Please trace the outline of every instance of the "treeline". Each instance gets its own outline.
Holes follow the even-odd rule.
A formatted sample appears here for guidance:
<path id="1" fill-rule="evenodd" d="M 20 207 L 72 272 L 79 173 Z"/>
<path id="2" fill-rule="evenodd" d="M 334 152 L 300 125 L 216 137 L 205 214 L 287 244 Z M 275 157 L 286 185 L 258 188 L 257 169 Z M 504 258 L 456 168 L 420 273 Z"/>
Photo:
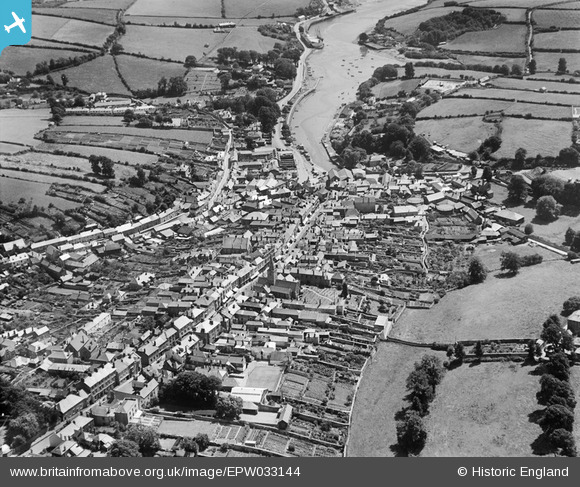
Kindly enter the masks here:
<path id="1" fill-rule="evenodd" d="M 188 89 L 187 83 L 182 76 L 176 76 L 168 79 L 164 76 L 159 80 L 156 88 L 143 89 L 139 90 L 133 90 L 134 95 L 138 98 L 154 98 L 159 96 L 174 97 L 182 96 L 187 93 Z"/>
<path id="2" fill-rule="evenodd" d="M 434 17 L 419 24 L 418 29 L 418 36 L 421 41 L 436 46 L 442 42 L 454 39 L 459 36 L 467 32 L 487 30 L 505 21 L 506 17 L 499 12 L 489 9 L 483 9 L 467 7 L 460 12 L 456 11 L 440 17 Z"/>
<path id="3" fill-rule="evenodd" d="M 65 58 L 63 57 L 56 59 L 50 59 L 50 61 L 44 61 L 37 63 L 33 72 L 29 77 L 48 74 L 49 72 L 73 66 L 78 66 L 94 59 L 99 56 L 99 53 L 95 52 L 79 56 Z"/>
<path id="4" fill-rule="evenodd" d="M 239 50 L 235 47 L 225 47 L 217 49 L 217 63 L 221 65 L 228 66 L 236 63 L 247 66 L 261 62 L 272 66 L 279 58 L 289 59 L 296 63 L 300 58 L 302 50 L 301 45 L 296 43 L 294 40 L 283 45 L 279 43 L 274 44 L 274 49 L 270 50 L 264 54 L 258 52 L 254 50 Z"/>
<path id="5" fill-rule="evenodd" d="M 418 67 L 429 67 L 443 69 L 453 71 L 459 71 L 468 70 L 485 72 L 499 74 L 506 76 L 512 74 L 515 76 L 521 75 L 521 68 L 519 65 L 512 65 L 511 71 L 508 65 L 505 64 L 501 65 L 497 64 L 492 66 L 481 64 L 460 64 L 448 62 L 420 61 L 413 64 Z M 514 70 L 514 66 L 520 68 L 519 74 L 512 72 Z"/>

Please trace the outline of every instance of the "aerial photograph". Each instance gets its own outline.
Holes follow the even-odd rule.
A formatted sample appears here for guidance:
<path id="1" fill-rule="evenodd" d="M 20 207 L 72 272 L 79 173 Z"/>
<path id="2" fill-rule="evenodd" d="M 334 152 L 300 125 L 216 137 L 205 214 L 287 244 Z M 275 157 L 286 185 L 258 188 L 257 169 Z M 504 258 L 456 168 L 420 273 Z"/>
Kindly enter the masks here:
<path id="1" fill-rule="evenodd" d="M 580 255 L 580 0 L 32 0 L 32 14 L 1 6 L 0 77 L 0 457 L 120 457 L 424 457 L 577 457 L 580 438 Z M 7 45 L 23 33 L 32 37 L 25 45 Z"/>

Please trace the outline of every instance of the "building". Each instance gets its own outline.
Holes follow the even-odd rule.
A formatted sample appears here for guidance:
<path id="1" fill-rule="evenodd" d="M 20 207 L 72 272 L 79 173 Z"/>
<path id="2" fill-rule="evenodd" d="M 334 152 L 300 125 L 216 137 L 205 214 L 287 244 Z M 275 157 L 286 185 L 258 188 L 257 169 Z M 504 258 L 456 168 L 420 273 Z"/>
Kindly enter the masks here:
<path id="1" fill-rule="evenodd" d="M 575 335 L 580 335 L 580 310 L 577 310 L 569 316 L 567 321 L 568 325 L 568 329 Z"/>
<path id="2" fill-rule="evenodd" d="M 82 382 L 81 386 L 91 397 L 92 401 L 95 401 L 106 395 L 115 386 L 117 379 L 117 372 L 114 366 L 108 363 L 103 367 L 93 373 Z"/>

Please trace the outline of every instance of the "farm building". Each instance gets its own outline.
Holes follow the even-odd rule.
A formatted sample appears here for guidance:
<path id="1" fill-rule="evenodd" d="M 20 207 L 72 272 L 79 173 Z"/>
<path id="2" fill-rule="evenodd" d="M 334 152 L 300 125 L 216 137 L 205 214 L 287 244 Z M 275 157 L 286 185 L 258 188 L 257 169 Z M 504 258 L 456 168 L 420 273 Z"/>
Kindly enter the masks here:
<path id="1" fill-rule="evenodd" d="M 525 219 L 524 216 L 512 211 L 503 209 L 499 211 L 494 215 L 496 219 L 504 223 L 512 225 L 519 225 L 523 223 Z"/>

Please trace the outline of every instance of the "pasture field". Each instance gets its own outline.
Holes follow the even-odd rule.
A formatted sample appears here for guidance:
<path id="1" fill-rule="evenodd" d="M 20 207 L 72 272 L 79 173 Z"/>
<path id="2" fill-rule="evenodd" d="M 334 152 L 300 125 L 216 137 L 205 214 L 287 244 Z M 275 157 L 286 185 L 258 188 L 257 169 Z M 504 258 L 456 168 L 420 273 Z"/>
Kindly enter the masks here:
<path id="1" fill-rule="evenodd" d="M 516 7 L 527 8 L 536 7 L 546 5 L 553 2 L 549 0 L 510 0 L 508 3 L 504 0 L 474 0 L 473 2 L 469 2 L 475 7 L 485 8 L 504 7 L 508 5 L 512 8 Z"/>
<path id="2" fill-rule="evenodd" d="M 50 61 L 50 59 L 69 58 L 79 57 L 86 54 L 82 52 L 60 49 L 54 49 L 32 48 L 20 46 L 8 46 L 2 52 L 0 58 L 0 69 L 10 70 L 17 74 L 25 75 L 28 72 L 34 72 L 36 65 L 44 61 Z"/>
<path id="3" fill-rule="evenodd" d="M 75 1 L 67 2 L 63 7 L 70 8 L 84 8 L 107 9 L 115 9 L 113 10 L 125 9 L 132 4 L 136 0 L 83 0 L 79 1 Z"/>
<path id="4" fill-rule="evenodd" d="M 526 20 L 526 9 L 519 8 L 502 8 L 498 9 L 493 9 L 502 13 L 506 18 L 508 22 L 520 22 L 524 23 Z M 474 4 L 477 6 L 477 3 Z"/>
<path id="5" fill-rule="evenodd" d="M 568 11 L 553 9 L 542 10 L 535 10 L 532 15 L 533 20 L 534 20 L 539 28 L 549 28 L 553 26 L 561 28 L 566 27 L 572 27 L 572 28 L 580 26 L 580 11 Z"/>
<path id="6" fill-rule="evenodd" d="M 535 395 L 539 388 L 539 376 L 529 374 L 534 368 L 517 363 L 484 362 L 473 366 L 465 364 L 446 373 L 438 389 L 429 414 L 426 418 L 427 444 L 421 453 L 421 457 L 462 457 L 466 456 L 485 457 L 524 457 L 533 455 L 533 450 L 531 445 L 542 432 L 540 427 L 529 420 L 529 415 L 539 409 Z"/>
<path id="7" fill-rule="evenodd" d="M 365 370 L 354 402 L 347 457 L 395 457 L 395 452 L 393 448 L 397 442 L 395 413 L 408 404 L 404 399 L 407 394 L 406 385 L 407 376 L 413 369 L 414 363 L 420 361 L 425 354 L 433 354 L 445 360 L 444 353 L 423 349 L 404 347 L 388 342 L 380 342 L 376 353 Z"/>
<path id="8" fill-rule="evenodd" d="M 398 80 L 386 82 L 379 83 L 371 89 L 373 93 L 377 98 L 383 98 L 395 96 L 399 93 L 399 91 L 403 90 L 409 93 L 419 86 L 422 81 L 421 79 L 412 79 L 408 80 Z"/>
<path id="9" fill-rule="evenodd" d="M 435 120 L 418 120 L 415 126 L 415 133 L 424 134 L 432 142 L 449 145 L 450 148 L 465 152 L 469 152 L 479 147 L 482 141 L 495 134 L 496 130 L 494 125 L 490 123 L 484 123 L 480 117 L 466 117 L 462 118 Z"/>
<path id="10" fill-rule="evenodd" d="M 498 262 L 502 250 L 511 250 L 517 253 L 539 253 L 544 255 L 545 262 L 535 266 L 522 268 L 517 276 L 505 277 L 498 271 L 490 272 L 484 283 L 449 292 L 438 304 L 429 310 L 407 309 L 401 318 L 393 327 L 391 334 L 395 337 L 429 343 L 434 341 L 446 343 L 451 343 L 457 340 L 511 339 L 516 338 L 536 338 L 546 317 L 561 310 L 563 302 L 578 285 L 578 269 L 555 253 L 545 253 L 537 247 L 514 247 L 490 245 L 478 248 L 476 252 L 490 269 L 493 265 L 483 254 L 490 252 Z M 558 260 L 547 261 L 549 258 Z"/>
<path id="11" fill-rule="evenodd" d="M 246 18 L 242 19 L 232 18 L 222 19 L 224 18 L 204 17 L 170 16 L 144 16 L 132 15 L 124 18 L 128 24 L 142 24 L 155 26 L 164 25 L 170 26 L 176 22 L 180 25 L 184 25 L 188 23 L 193 24 L 212 26 L 216 26 L 220 23 L 225 22 L 235 22 L 237 27 L 247 26 L 251 26 L 255 27 L 266 24 L 270 24 L 273 22 L 272 18 Z M 292 22 L 296 21 L 295 17 L 276 17 L 276 21 Z"/>
<path id="12" fill-rule="evenodd" d="M 97 48 L 95 47 L 64 45 L 63 43 L 42 39 L 35 38 L 33 37 L 27 45 L 37 47 L 53 48 L 56 49 L 78 51 L 80 56 L 81 53 L 96 52 Z"/>
<path id="13" fill-rule="evenodd" d="M 263 17 L 280 16 L 293 16 L 298 8 L 307 7 L 311 1 L 308 0 L 224 0 L 225 4 L 225 12 L 227 18 Z"/>
<path id="14" fill-rule="evenodd" d="M 155 155 L 147 154 L 136 152 L 121 150 L 99 147 L 95 147 L 80 145 L 42 143 L 36 149 L 46 151 L 54 151 L 59 150 L 67 152 L 72 152 L 87 157 L 91 155 L 105 156 L 118 163 L 127 163 L 134 166 L 155 164 L 159 158 Z"/>
<path id="15" fill-rule="evenodd" d="M 116 21 L 117 11 L 109 9 L 79 8 L 72 9 L 70 8 L 60 8 L 56 7 L 54 8 L 33 8 L 33 14 L 38 15 L 59 16 L 81 20 L 103 23 L 112 25 L 116 25 Z"/>
<path id="16" fill-rule="evenodd" d="M 66 116 L 60 124 L 60 126 L 116 126 L 120 127 L 124 126 L 123 117 L 117 116 L 101 116 L 79 115 L 69 115 L 71 116 Z"/>
<path id="17" fill-rule="evenodd" d="M 3 170 L 0 170 L 0 191 L 3 203 L 17 203 L 22 197 L 26 200 L 32 200 L 33 204 L 41 206 L 48 207 L 50 203 L 63 210 L 76 207 L 79 205 L 71 201 L 60 198 L 46 195 L 46 193 L 50 187 L 50 184 L 41 182 L 29 181 L 7 177 Z M 29 176 L 22 174 L 19 176 Z"/>
<path id="18" fill-rule="evenodd" d="M 120 55 L 116 57 L 119 72 L 132 90 L 141 90 L 151 88 L 156 88 L 159 80 L 164 76 L 168 79 L 172 77 L 183 77 L 187 70 L 181 64 L 152 60 L 139 58 L 132 56 L 124 55 Z"/>
<path id="19" fill-rule="evenodd" d="M 239 49 L 250 50 L 254 50 L 261 53 L 265 53 L 274 48 L 274 46 L 279 40 L 260 34 L 255 27 L 236 27 L 230 31 L 229 35 L 225 36 L 222 34 L 214 34 L 218 36 L 221 35 L 223 38 L 218 47 L 236 47 Z"/>
<path id="20" fill-rule="evenodd" d="M 415 77 L 427 76 L 437 75 L 442 77 L 446 76 L 450 76 L 450 79 L 459 79 L 462 74 L 464 77 L 478 79 L 482 78 L 485 76 L 489 76 L 492 78 L 497 75 L 491 73 L 469 70 L 454 70 L 452 71 L 439 68 L 425 67 L 415 67 Z"/>
<path id="21" fill-rule="evenodd" d="M 69 80 L 67 86 L 72 86 L 89 93 L 104 91 L 110 94 L 129 96 L 131 94 L 124 85 L 118 75 L 112 56 L 111 55 L 100 56 L 89 62 L 78 66 L 59 71 L 59 74 L 65 73 Z M 61 83 L 61 76 L 53 76 L 56 83 Z"/>
<path id="22" fill-rule="evenodd" d="M 502 121 L 503 132 L 502 130 L 502 145 L 498 151 L 493 154 L 497 157 L 513 157 L 517 149 L 521 147 L 525 148 L 530 155 L 540 154 L 544 156 L 554 156 L 558 154 L 561 149 L 570 146 L 571 140 L 572 122 L 556 121 L 531 120 L 521 119 L 507 118 Z"/>
<path id="23" fill-rule="evenodd" d="M 525 49 L 526 29 L 525 25 L 503 24 L 495 29 L 483 31 L 471 32 L 466 33 L 447 43 L 442 48 L 450 50 L 489 52 L 505 52 L 524 53 Z"/>
<path id="24" fill-rule="evenodd" d="M 567 30 L 569 31 L 563 31 L 543 33 L 534 34 L 534 48 L 541 49 L 548 49 L 556 51 L 560 49 L 573 48 L 579 49 L 580 43 L 580 31 Z M 561 55 L 565 57 L 565 53 Z"/>
<path id="25" fill-rule="evenodd" d="M 387 20 L 384 24 L 386 28 L 390 28 L 405 35 L 411 35 L 418 29 L 419 24 L 432 18 L 444 16 L 451 12 L 463 10 L 463 7 L 442 7 L 440 8 L 431 8 Z"/>
<path id="26" fill-rule="evenodd" d="M 525 58 L 523 57 L 509 57 L 489 56 L 469 55 L 459 54 L 454 56 L 457 60 L 466 65 L 473 64 L 480 64 L 486 66 L 493 66 L 497 65 L 501 66 L 505 64 L 509 66 L 510 68 L 514 65 L 518 65 L 523 69 Z"/>
<path id="27" fill-rule="evenodd" d="M 536 91 L 545 88 L 546 92 L 557 93 L 575 93 L 580 94 L 580 83 L 571 83 L 539 81 L 527 79 L 522 80 L 518 79 L 502 77 L 498 77 L 490 81 L 491 84 L 498 88 Z"/>
<path id="28" fill-rule="evenodd" d="M 474 100 L 458 98 L 446 98 L 424 109 L 418 114 L 417 119 L 439 116 L 441 117 L 466 115 L 481 116 L 489 112 L 502 111 L 507 115 L 525 115 L 529 113 L 534 117 L 538 118 L 553 119 L 559 119 L 571 117 L 571 110 L 567 107 L 553 106 L 493 100 Z"/>
<path id="29" fill-rule="evenodd" d="M 576 390 L 576 395 L 578 395 L 580 390 L 580 367 L 575 366 L 571 368 L 570 384 L 575 392 Z M 580 412 L 579 408 L 575 408 L 575 416 L 574 433 L 577 444 L 580 442 Z"/>
<path id="30" fill-rule="evenodd" d="M 37 15 L 32 18 L 34 36 L 37 37 L 55 41 L 101 46 L 113 31 L 112 26 L 105 25 L 92 22 L 86 22 L 74 19 Z"/>
<path id="31" fill-rule="evenodd" d="M 223 41 L 225 34 L 215 33 L 211 30 L 155 27 L 128 25 L 126 29 L 126 35 L 122 38 L 121 42 L 126 52 L 144 55 L 150 57 L 159 59 L 164 58 L 183 62 L 188 55 L 193 55 L 200 59 L 204 54 L 217 47 L 219 43 Z M 256 32 L 256 35 L 262 35 Z"/>
<path id="32" fill-rule="evenodd" d="M 54 177 L 47 174 L 41 174 L 26 172 L 3 168 L 0 172 L 8 177 L 17 179 L 19 178 L 24 179 L 28 182 L 33 182 L 51 185 L 52 184 L 61 184 L 63 183 L 63 179 L 59 177 Z M 64 181 L 69 184 L 86 188 L 94 192 L 101 193 L 105 191 L 106 187 L 103 185 L 81 180 L 77 181 Z"/>
<path id="33" fill-rule="evenodd" d="M 41 130 L 47 128 L 51 116 L 49 109 L 31 109 L 27 110 L 15 109 L 7 109 L 5 110 L 0 110 L 0 138 L 3 142 L 21 144 L 32 146 L 38 145 L 41 141 L 34 139 L 34 135 Z"/>
<path id="34" fill-rule="evenodd" d="M 561 4 L 557 4 L 550 7 L 553 9 L 574 10 L 580 10 L 580 2 L 576 0 L 577 1 L 572 1 Z"/>
<path id="35" fill-rule="evenodd" d="M 569 53 L 547 52 L 540 52 L 534 51 L 533 56 L 537 64 L 537 72 L 556 72 L 558 67 L 559 58 L 564 57 L 567 61 L 567 67 L 570 73 L 580 70 L 580 53 Z M 568 74 L 563 76 L 564 79 L 569 79 L 571 74 Z"/>
<path id="36" fill-rule="evenodd" d="M 25 149 L 27 149 L 26 148 L 20 145 L 12 144 L 8 143 L 0 142 L 0 154 L 13 154 L 21 151 Z"/>
<path id="37" fill-rule="evenodd" d="M 126 16 L 144 16 L 155 17 L 159 16 L 176 17 L 198 17 L 221 18 L 221 0 L 164 0 L 161 5 L 158 0 L 137 0 L 126 12 Z"/>
<path id="38" fill-rule="evenodd" d="M 468 95 L 478 98 L 514 100 L 525 102 L 529 102 L 566 105 L 569 106 L 577 104 L 580 100 L 579 95 L 570 94 L 542 93 L 527 91 L 506 89 L 484 88 L 463 88 L 451 95 L 451 97 L 460 97 L 464 95 Z"/>

